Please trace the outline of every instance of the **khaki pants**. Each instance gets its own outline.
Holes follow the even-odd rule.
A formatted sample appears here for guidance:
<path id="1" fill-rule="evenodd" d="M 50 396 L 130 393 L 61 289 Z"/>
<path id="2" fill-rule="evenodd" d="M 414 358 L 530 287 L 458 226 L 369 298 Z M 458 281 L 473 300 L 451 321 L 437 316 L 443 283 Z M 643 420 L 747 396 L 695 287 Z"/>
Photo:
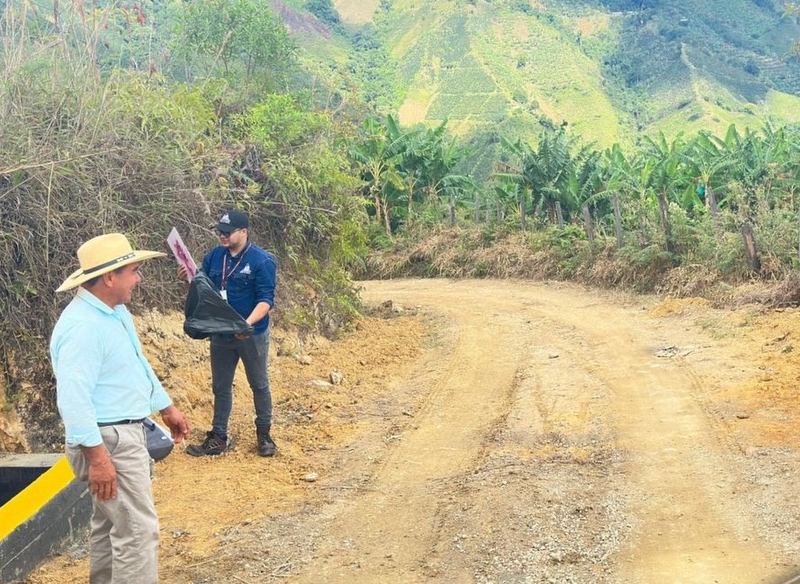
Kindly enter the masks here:
<path id="1" fill-rule="evenodd" d="M 116 468 L 117 498 L 99 502 L 93 495 L 93 514 L 91 519 L 90 584 L 156 584 L 158 580 L 158 522 L 151 487 L 150 458 L 147 450 L 143 426 L 139 424 L 128 424 L 100 428 L 104 443 Z M 81 480 L 88 480 L 88 464 L 79 447 L 68 445 L 66 449 L 67 457 L 77 477 Z"/>

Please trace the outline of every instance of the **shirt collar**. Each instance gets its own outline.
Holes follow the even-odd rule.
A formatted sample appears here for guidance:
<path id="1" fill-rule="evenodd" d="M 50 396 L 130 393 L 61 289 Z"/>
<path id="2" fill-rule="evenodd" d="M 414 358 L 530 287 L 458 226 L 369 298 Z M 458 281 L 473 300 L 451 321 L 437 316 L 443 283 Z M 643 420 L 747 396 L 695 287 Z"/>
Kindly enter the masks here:
<path id="1" fill-rule="evenodd" d="M 236 259 L 243 256 L 248 250 L 250 246 L 250 241 L 249 236 L 243 247 L 238 254 L 235 255 L 231 253 L 229 249 L 225 248 L 225 252 L 233 259 Z"/>
<path id="2" fill-rule="evenodd" d="M 76 297 L 93 307 L 107 314 L 114 314 L 116 311 L 103 302 L 88 290 L 82 287 L 80 287 L 77 292 Z"/>

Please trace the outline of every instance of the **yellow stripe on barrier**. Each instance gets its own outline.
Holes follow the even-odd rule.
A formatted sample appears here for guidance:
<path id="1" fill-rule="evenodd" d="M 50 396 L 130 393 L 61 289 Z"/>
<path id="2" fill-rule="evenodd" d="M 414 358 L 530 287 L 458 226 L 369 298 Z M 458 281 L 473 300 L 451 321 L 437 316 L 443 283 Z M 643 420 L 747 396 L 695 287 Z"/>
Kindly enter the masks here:
<path id="1" fill-rule="evenodd" d="M 74 479 L 74 474 L 66 458 L 62 457 L 52 466 L 13 498 L 0 508 L 0 540 L 4 539 L 6 536 L 33 516 Z"/>

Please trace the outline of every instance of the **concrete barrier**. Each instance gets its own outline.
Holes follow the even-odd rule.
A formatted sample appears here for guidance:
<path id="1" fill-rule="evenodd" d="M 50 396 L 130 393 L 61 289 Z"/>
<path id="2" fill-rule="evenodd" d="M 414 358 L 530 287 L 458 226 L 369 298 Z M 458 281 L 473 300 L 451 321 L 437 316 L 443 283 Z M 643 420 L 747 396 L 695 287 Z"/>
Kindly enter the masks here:
<path id="1" fill-rule="evenodd" d="M 0 537 L 0 582 L 11 582 L 24 578 L 65 541 L 87 526 L 91 515 L 92 505 L 86 482 L 77 481 L 64 455 L 41 454 L 37 455 L 15 455 L 0 457 Z"/>

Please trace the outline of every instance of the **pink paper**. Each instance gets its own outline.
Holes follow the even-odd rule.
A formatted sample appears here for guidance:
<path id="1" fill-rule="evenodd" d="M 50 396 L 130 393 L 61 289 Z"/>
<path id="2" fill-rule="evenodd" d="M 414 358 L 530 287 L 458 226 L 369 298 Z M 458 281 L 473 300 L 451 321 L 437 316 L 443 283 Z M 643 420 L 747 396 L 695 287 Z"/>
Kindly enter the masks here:
<path id="1" fill-rule="evenodd" d="M 183 242 L 176 228 L 173 227 L 167 238 L 167 242 L 175 257 L 179 264 L 186 268 L 187 280 L 191 282 L 198 270 L 198 269 L 188 249 Z"/>

